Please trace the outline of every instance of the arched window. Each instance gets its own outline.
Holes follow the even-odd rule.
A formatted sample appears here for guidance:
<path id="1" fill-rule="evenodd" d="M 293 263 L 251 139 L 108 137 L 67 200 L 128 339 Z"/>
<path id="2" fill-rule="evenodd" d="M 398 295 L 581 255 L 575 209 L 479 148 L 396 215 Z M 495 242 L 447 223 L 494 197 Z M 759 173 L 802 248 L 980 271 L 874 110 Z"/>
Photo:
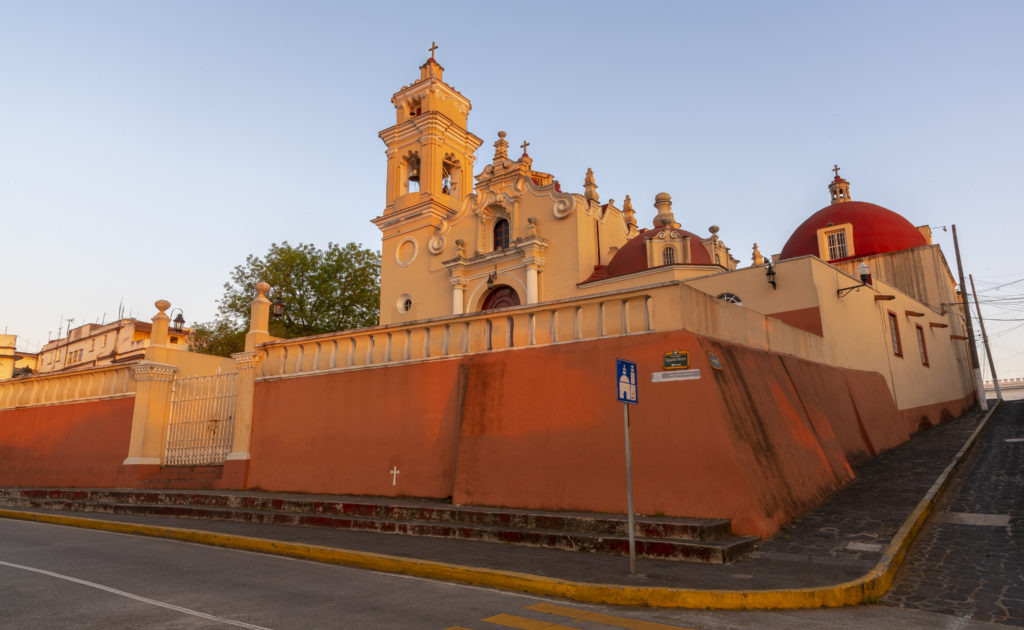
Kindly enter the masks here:
<path id="1" fill-rule="evenodd" d="M 453 154 L 446 154 L 442 163 L 442 169 L 441 192 L 448 195 L 454 195 L 458 192 L 461 168 L 460 170 L 459 162 Z"/>
<path id="2" fill-rule="evenodd" d="M 495 222 L 493 233 L 493 241 L 495 250 L 508 248 L 509 244 L 509 222 L 505 219 L 500 219 Z"/>
<path id="3" fill-rule="evenodd" d="M 743 305 L 742 301 L 740 297 L 732 293 L 723 293 L 717 296 L 717 298 L 729 303 L 741 306 Z"/>
<path id="4" fill-rule="evenodd" d="M 406 160 L 406 192 L 420 192 L 420 160 L 418 155 L 413 152 Z"/>
<path id="5" fill-rule="evenodd" d="M 663 251 L 663 264 L 666 265 L 675 264 L 675 250 L 671 247 L 666 247 Z"/>

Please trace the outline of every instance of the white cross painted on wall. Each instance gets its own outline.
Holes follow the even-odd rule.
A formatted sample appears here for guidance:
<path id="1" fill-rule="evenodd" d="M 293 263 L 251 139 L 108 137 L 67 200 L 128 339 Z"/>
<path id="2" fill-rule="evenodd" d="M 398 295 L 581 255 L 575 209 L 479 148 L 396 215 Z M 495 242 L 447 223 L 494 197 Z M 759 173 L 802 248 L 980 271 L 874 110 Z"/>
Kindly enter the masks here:
<path id="1" fill-rule="evenodd" d="M 397 477 L 400 473 L 400 470 L 396 467 L 398 466 L 394 466 L 389 472 L 392 476 L 393 477 L 392 481 L 392 485 L 395 486 L 397 482 Z"/>

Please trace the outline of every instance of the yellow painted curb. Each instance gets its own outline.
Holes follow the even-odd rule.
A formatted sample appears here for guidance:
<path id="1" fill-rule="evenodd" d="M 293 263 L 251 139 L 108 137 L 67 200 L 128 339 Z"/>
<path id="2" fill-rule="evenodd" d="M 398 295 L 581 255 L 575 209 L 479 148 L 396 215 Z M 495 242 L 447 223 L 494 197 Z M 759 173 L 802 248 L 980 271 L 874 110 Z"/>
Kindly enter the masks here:
<path id="1" fill-rule="evenodd" d="M 464 566 L 438 562 L 221 533 L 14 510 L 0 509 L 0 517 L 178 540 L 214 546 L 272 554 L 389 573 L 394 573 L 599 604 L 656 607 L 728 609 L 789 609 L 845 606 L 861 603 L 870 597 L 880 597 L 888 591 L 910 545 L 932 510 L 935 503 L 998 406 L 998 402 L 988 413 L 894 537 L 878 563 L 865 575 L 855 580 L 835 585 L 808 588 L 742 591 L 633 586 L 576 582 L 522 573 Z"/>

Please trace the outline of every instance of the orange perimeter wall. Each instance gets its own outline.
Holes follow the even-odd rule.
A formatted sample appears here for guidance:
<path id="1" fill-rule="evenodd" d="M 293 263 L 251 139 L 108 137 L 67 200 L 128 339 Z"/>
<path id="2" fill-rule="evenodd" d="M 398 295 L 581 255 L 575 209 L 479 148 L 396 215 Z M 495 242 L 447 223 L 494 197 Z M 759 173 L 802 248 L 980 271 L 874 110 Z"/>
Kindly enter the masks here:
<path id="1" fill-rule="evenodd" d="M 0 411 L 0 486 L 99 487 L 116 487 L 119 469 L 127 453 L 135 398 L 128 397 L 87 402 L 32 407 Z"/>
<path id="2" fill-rule="evenodd" d="M 915 410 L 897 411 L 881 374 L 825 366 L 677 331 L 480 354 L 459 359 L 257 382 L 248 487 L 268 490 L 399 496 L 452 497 L 454 503 L 542 509 L 623 512 L 626 501 L 623 408 L 616 400 L 615 358 L 627 358 L 640 364 L 639 404 L 630 408 L 635 507 L 638 513 L 732 518 L 735 532 L 766 536 L 852 478 L 850 464 L 905 441 L 927 418 L 931 424 L 959 414 L 969 401 L 953 401 Z M 702 371 L 698 380 L 652 384 L 650 373 L 662 370 L 662 354 L 675 349 L 689 351 L 691 366 Z M 723 370 L 712 370 L 705 356 L 711 350 L 720 358 Z"/>

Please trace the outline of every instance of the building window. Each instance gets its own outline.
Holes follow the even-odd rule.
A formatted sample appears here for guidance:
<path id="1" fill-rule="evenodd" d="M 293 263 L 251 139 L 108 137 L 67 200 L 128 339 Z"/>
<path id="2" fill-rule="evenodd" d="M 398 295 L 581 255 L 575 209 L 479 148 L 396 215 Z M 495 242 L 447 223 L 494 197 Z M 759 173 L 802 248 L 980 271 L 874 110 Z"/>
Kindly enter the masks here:
<path id="1" fill-rule="evenodd" d="M 493 232 L 494 248 L 495 250 L 508 248 L 509 244 L 509 222 L 505 219 L 500 219 L 495 223 Z"/>
<path id="2" fill-rule="evenodd" d="M 893 352 L 897 356 L 903 357 L 897 318 L 896 314 L 891 311 L 888 312 L 890 330 Z"/>
<path id="3" fill-rule="evenodd" d="M 826 233 L 826 237 L 828 250 L 828 256 L 830 261 L 848 257 L 847 249 L 846 234 L 846 230 L 835 230 Z"/>
<path id="4" fill-rule="evenodd" d="M 717 296 L 717 298 L 726 302 L 740 306 L 744 305 L 743 304 L 741 298 L 735 294 L 726 292 L 728 293 L 723 293 Z"/>
<path id="5" fill-rule="evenodd" d="M 178 344 L 179 342 L 179 338 L 177 337 L 173 337 L 173 335 L 170 339 L 170 343 L 173 344 Z"/>
<path id="6" fill-rule="evenodd" d="M 922 365 L 927 366 L 929 365 L 926 344 L 924 336 L 924 332 L 922 326 L 916 325 L 917 338 L 919 345 L 919 349 Z"/>
<path id="7" fill-rule="evenodd" d="M 663 251 L 663 265 L 670 265 L 675 263 L 675 250 L 671 247 L 666 247 Z"/>

